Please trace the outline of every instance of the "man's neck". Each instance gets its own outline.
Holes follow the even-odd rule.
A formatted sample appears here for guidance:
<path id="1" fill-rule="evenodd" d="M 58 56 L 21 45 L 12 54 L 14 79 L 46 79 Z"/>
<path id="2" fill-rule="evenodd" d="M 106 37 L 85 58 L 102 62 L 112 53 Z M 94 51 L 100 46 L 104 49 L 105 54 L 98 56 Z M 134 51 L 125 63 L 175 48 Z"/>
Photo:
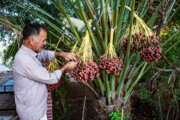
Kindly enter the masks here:
<path id="1" fill-rule="evenodd" d="M 24 42 L 23 45 L 28 48 L 32 50 L 33 52 L 32 46 L 31 46 L 27 43 Z"/>

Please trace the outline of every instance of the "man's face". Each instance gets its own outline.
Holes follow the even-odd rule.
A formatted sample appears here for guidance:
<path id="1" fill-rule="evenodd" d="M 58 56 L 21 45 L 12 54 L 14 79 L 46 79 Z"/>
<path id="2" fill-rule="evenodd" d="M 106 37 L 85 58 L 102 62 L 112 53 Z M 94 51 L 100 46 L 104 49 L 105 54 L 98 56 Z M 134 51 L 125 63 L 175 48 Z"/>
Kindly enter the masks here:
<path id="1" fill-rule="evenodd" d="M 39 36 L 38 34 L 36 38 L 38 39 L 36 41 L 34 38 L 33 42 L 32 47 L 33 45 L 33 51 L 37 52 L 35 53 L 41 52 L 43 48 L 46 44 L 47 36 L 47 32 L 45 30 L 41 29 Z"/>

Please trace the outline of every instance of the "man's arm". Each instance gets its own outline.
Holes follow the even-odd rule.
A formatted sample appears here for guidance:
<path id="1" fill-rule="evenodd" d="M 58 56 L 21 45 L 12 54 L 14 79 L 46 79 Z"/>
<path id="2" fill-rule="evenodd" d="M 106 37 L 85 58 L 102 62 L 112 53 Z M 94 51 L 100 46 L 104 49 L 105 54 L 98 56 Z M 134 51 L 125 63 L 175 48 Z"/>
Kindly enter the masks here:
<path id="1" fill-rule="evenodd" d="M 46 69 L 47 68 L 44 68 L 38 64 L 36 63 L 34 63 L 26 64 L 25 69 L 25 73 L 28 78 L 35 81 L 48 84 L 53 84 L 57 83 L 60 79 L 61 75 L 66 71 L 69 71 L 75 68 L 73 67 L 76 67 L 77 63 L 75 62 L 69 62 L 63 66 L 60 70 L 57 70 L 53 72 L 49 73 Z"/>
<path id="2" fill-rule="evenodd" d="M 54 59 L 55 57 L 55 52 L 54 51 L 46 50 L 42 50 L 40 53 L 39 52 L 37 57 L 39 61 L 40 59 L 40 61 L 43 60 L 49 60 L 50 61 Z"/>
<path id="3" fill-rule="evenodd" d="M 42 52 L 38 53 L 38 60 L 41 60 L 39 61 L 43 60 L 47 60 L 48 59 L 50 61 L 54 59 L 56 57 L 60 57 L 67 61 L 77 61 L 78 57 L 73 53 L 63 52 L 57 52 L 46 50 L 42 50 Z"/>

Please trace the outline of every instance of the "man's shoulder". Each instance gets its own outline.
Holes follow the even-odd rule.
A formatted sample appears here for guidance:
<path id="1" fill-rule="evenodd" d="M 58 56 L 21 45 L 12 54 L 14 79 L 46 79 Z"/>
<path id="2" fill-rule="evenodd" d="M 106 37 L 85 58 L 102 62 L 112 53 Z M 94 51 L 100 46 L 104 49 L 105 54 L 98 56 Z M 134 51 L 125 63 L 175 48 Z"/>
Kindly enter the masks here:
<path id="1" fill-rule="evenodd" d="M 24 57 L 29 57 L 31 55 L 28 54 L 20 48 L 16 54 L 15 56 L 15 60 L 16 59 L 22 58 L 21 59 L 23 58 L 24 60 Z"/>
<path id="2" fill-rule="evenodd" d="M 20 49 L 19 49 L 15 56 L 14 61 L 15 62 L 23 64 L 24 63 L 29 63 L 27 62 L 32 61 L 32 57 L 28 54 L 22 50 Z"/>

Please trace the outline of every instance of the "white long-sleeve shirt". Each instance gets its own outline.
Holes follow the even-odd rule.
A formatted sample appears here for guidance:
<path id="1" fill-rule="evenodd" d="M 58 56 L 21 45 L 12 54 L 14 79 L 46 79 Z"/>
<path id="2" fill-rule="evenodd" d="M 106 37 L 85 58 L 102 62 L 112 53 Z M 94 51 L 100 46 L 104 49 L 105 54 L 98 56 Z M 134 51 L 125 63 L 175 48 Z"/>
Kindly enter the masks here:
<path id="1" fill-rule="evenodd" d="M 14 84 L 15 101 L 16 105 L 16 110 L 21 120 L 38 120 L 46 114 L 47 110 L 47 96 L 48 92 L 47 89 L 46 84 L 53 84 L 58 82 L 61 76 L 61 70 L 57 70 L 51 73 L 50 73 L 43 67 L 42 66 L 40 61 L 42 60 L 46 60 L 48 59 L 50 61 L 54 59 L 55 55 L 54 51 L 48 51 L 44 50 L 40 53 L 36 53 L 30 49 L 22 45 L 15 57 L 13 66 Z"/>

